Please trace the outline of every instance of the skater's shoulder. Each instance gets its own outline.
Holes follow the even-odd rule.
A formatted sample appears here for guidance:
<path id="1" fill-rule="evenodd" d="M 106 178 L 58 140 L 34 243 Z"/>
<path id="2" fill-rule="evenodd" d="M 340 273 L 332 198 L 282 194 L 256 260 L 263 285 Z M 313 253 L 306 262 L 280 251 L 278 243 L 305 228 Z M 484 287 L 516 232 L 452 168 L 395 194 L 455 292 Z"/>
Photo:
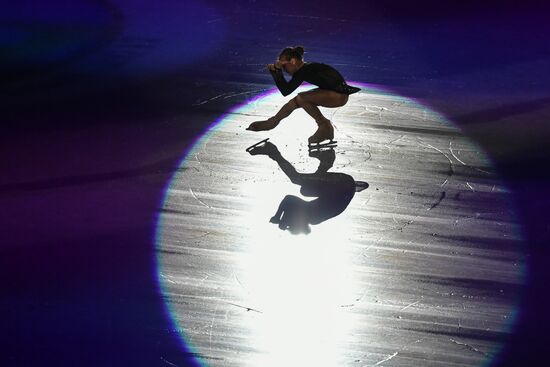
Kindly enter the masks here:
<path id="1" fill-rule="evenodd" d="M 304 73 L 306 73 L 315 72 L 323 69 L 327 66 L 325 64 L 317 62 L 304 62 L 304 65 L 298 70 L 301 71 Z"/>
<path id="2" fill-rule="evenodd" d="M 322 70 L 333 69 L 333 67 L 327 64 L 319 62 L 308 62 L 309 69 L 314 70 Z"/>
<path id="3" fill-rule="evenodd" d="M 325 65 L 319 62 L 312 61 L 310 62 L 304 62 L 304 67 L 313 68 L 314 68 Z"/>

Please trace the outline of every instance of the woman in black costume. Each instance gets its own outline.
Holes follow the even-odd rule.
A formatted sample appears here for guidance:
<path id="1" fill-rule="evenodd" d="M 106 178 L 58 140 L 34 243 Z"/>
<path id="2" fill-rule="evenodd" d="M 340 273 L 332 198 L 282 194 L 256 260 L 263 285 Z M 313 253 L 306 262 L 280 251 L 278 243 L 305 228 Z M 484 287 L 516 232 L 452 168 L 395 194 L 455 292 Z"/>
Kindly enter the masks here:
<path id="1" fill-rule="evenodd" d="M 326 140 L 332 141 L 334 137 L 334 129 L 330 121 L 323 116 L 318 106 L 333 108 L 344 106 L 347 102 L 350 94 L 357 92 L 360 88 L 349 86 L 339 72 L 329 65 L 315 62 L 304 62 L 303 58 L 304 50 L 302 46 L 284 48 L 275 64 L 266 65 L 281 93 L 286 96 L 291 93 L 304 81 L 317 86 L 318 88 L 299 93 L 282 107 L 276 115 L 266 120 L 253 122 L 247 129 L 254 131 L 270 130 L 276 127 L 282 119 L 287 118 L 296 108 L 303 108 L 317 123 L 318 129 L 308 140 L 309 144 L 318 144 Z M 287 82 L 283 75 L 283 70 L 293 77 Z"/>

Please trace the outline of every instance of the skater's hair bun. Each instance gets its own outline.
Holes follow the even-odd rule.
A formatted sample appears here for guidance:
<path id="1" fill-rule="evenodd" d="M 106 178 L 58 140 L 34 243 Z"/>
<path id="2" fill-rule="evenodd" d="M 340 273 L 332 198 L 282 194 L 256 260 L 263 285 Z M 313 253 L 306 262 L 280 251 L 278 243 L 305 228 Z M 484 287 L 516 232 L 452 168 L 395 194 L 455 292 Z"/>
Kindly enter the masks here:
<path id="1" fill-rule="evenodd" d="M 289 60 L 293 58 L 300 60 L 304 59 L 303 58 L 304 52 L 304 47 L 302 46 L 297 46 L 293 47 L 287 47 L 280 53 L 279 58 L 283 58 L 287 60 Z"/>
<path id="2" fill-rule="evenodd" d="M 300 56 L 300 58 L 301 60 L 304 54 L 304 50 L 305 51 L 303 46 L 295 46 L 294 49 L 295 53 Z"/>

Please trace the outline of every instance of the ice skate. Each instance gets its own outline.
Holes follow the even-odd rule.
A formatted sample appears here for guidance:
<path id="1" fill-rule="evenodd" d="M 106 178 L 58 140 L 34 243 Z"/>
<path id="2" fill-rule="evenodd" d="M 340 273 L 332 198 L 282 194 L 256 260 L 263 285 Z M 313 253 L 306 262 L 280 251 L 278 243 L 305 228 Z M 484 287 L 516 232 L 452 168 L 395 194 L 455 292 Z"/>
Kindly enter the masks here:
<path id="1" fill-rule="evenodd" d="M 318 128 L 316 132 L 312 136 L 308 138 L 308 147 L 310 151 L 319 149 L 327 148 L 331 148 L 335 147 L 337 142 L 333 140 L 334 138 L 334 129 L 330 121 L 326 120 L 327 121 L 318 124 Z"/>
<path id="2" fill-rule="evenodd" d="M 246 130 L 255 131 L 261 131 L 270 130 L 274 128 L 279 124 L 276 120 L 270 118 L 266 120 L 253 122 L 249 126 Z"/>

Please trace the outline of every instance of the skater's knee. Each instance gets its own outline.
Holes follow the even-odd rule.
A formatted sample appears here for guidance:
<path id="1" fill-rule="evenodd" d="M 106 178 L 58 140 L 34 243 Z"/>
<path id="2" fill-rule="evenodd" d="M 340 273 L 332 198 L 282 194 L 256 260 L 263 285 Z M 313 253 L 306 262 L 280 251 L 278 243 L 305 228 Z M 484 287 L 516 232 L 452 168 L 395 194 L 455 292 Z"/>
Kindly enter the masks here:
<path id="1" fill-rule="evenodd" d="M 349 96 L 344 94 L 342 94 L 341 97 L 340 106 L 337 107 L 345 106 L 343 105 L 347 104 L 348 100 L 349 100 Z"/>
<path id="2" fill-rule="evenodd" d="M 304 93 L 305 92 L 301 92 L 297 94 L 297 95 L 294 99 L 296 104 L 300 107 L 302 107 L 306 104 L 308 103 L 307 98 Z"/>
<path id="3" fill-rule="evenodd" d="M 293 98 L 288 102 L 292 107 L 293 109 L 297 109 L 301 107 L 302 107 L 300 103 L 301 100 L 298 94 L 297 96 Z"/>

